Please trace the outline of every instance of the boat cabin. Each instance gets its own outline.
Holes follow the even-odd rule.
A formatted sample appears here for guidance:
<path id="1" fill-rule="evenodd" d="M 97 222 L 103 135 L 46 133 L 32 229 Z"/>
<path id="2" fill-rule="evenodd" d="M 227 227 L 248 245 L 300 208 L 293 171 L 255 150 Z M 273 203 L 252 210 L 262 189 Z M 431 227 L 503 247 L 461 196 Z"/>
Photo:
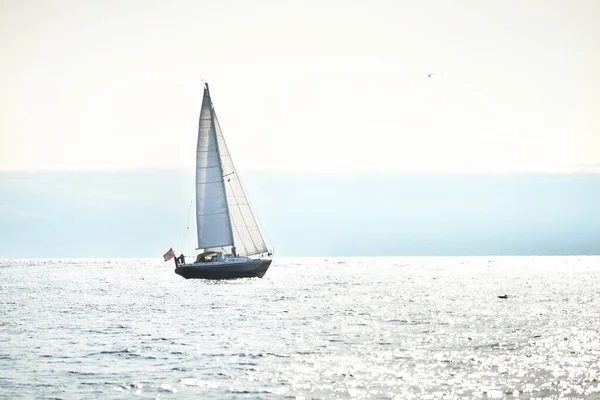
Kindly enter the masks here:
<path id="1" fill-rule="evenodd" d="M 223 252 L 207 251 L 206 252 L 200 253 L 197 257 L 195 261 L 197 263 L 202 263 L 211 262 L 222 261 L 223 259 Z"/>

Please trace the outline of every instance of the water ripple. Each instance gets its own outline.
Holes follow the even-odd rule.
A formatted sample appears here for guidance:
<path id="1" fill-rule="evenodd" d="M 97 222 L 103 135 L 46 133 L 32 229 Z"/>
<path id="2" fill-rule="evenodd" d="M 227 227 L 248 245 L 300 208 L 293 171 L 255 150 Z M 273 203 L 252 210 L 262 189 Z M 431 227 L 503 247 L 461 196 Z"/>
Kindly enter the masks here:
<path id="1" fill-rule="evenodd" d="M 299 398 L 445 399 L 460 398 L 517 399 L 558 398 L 585 399 L 600 398 L 600 325 L 596 314 L 600 307 L 600 257 L 527 257 L 449 258 L 297 259 L 277 260 L 265 278 L 224 282 L 184 281 L 163 263 L 150 260 L 0 260 L 0 399 L 31 398 L 97 398 L 112 399 L 141 398 L 266 399 Z"/>

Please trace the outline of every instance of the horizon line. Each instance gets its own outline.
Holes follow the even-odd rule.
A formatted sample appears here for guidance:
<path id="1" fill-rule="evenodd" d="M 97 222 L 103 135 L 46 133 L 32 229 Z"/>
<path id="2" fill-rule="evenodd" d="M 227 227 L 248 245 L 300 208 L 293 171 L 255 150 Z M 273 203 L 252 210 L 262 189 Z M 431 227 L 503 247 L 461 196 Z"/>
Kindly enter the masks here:
<path id="1" fill-rule="evenodd" d="M 530 254 L 501 254 L 479 255 L 389 255 L 337 256 L 287 256 L 273 257 L 273 261 L 277 258 L 285 259 L 292 258 L 332 259 L 370 258 L 463 258 L 467 257 L 472 258 L 481 258 L 490 257 L 494 258 L 503 257 L 565 257 L 600 257 L 600 253 L 595 254 L 544 254 L 540 255 Z M 162 257 L 93 257 L 22 257 L 18 258 L 10 257 L 0 257 L 0 260 L 130 260 L 134 259 L 139 260 L 158 260 L 163 261 Z M 169 263 L 168 260 L 165 264 Z"/>
<path id="2" fill-rule="evenodd" d="M 600 163 L 598 166 L 594 165 L 586 165 L 585 168 L 568 170 L 537 170 L 533 169 L 513 170 L 445 170 L 423 169 L 394 169 L 382 170 L 374 169 L 352 170 L 322 170 L 318 171 L 314 170 L 290 169 L 279 170 L 265 169 L 238 169 L 243 173 L 268 173 L 295 174 L 299 173 L 309 175 L 349 175 L 372 174 L 432 174 L 455 175 L 530 175 L 534 174 L 541 175 L 600 175 Z M 74 174 L 99 173 L 113 174 L 120 173 L 153 172 L 193 172 L 193 165 L 191 168 L 180 166 L 182 167 L 129 167 L 125 168 L 89 169 L 0 169 L 0 174 L 20 173 L 33 174 L 72 173 Z"/>

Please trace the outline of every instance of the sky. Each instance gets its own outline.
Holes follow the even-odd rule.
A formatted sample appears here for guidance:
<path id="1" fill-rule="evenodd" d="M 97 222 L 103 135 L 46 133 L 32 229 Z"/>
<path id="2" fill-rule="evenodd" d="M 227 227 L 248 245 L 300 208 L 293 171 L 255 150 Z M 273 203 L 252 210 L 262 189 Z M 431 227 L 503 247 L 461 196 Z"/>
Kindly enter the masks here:
<path id="1" fill-rule="evenodd" d="M 198 117 L 204 80 L 210 83 L 214 105 L 239 170 L 259 171 L 356 172 L 362 171 L 547 172 L 600 171 L 600 31 L 600 3 L 594 0 L 466 1 L 220 1 L 83 1 L 1 0 L 0 5 L 0 110 L 0 170 L 109 170 L 193 167 Z"/>
<path id="2" fill-rule="evenodd" d="M 600 44 L 600 3 L 594 0 L 418 1 L 384 0 L 358 1 L 172 1 L 0 0 L 0 257 L 154 257 L 172 247 L 186 248 L 180 238 L 191 195 L 199 113 L 204 82 L 210 85 L 212 98 L 231 154 L 260 219 L 280 255 L 391 255 L 600 254 L 600 220 L 594 200 L 600 198 Z"/>

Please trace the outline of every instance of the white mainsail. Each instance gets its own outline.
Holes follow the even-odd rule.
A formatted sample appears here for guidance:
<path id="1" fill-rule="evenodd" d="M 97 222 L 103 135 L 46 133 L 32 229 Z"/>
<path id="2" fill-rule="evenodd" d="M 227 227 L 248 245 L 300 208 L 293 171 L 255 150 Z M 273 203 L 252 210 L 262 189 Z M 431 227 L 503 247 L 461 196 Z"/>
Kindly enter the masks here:
<path id="1" fill-rule="evenodd" d="M 198 248 L 209 250 L 216 250 L 232 246 L 236 247 L 236 254 L 248 256 L 264 253 L 268 251 L 265 244 L 236 171 L 225 141 L 211 101 L 208 86 L 206 84 L 200 117 L 197 155 L 196 188 L 196 201 L 198 240 Z"/>
<path id="2" fill-rule="evenodd" d="M 220 159 L 212 111 L 212 106 L 208 86 L 205 87 L 199 122 L 196 167 L 196 212 L 198 247 L 200 249 L 233 245 L 233 239 Z"/>

